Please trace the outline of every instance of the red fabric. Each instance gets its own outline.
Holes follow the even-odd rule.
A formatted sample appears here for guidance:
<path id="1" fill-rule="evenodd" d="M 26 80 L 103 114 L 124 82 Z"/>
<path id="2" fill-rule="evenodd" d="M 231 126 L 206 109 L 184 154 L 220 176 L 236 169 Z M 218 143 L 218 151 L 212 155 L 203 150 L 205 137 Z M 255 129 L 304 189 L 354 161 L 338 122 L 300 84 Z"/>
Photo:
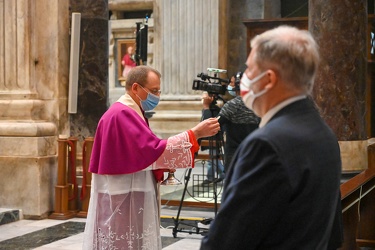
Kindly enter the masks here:
<path id="1" fill-rule="evenodd" d="M 187 131 L 189 136 L 190 141 L 192 144 L 192 146 L 190 150 L 193 156 L 195 156 L 195 153 L 199 151 L 199 147 L 200 147 L 198 142 L 193 132 L 194 131 L 189 130 Z M 192 166 L 194 169 L 194 162 L 193 160 L 193 166 Z"/>
<path id="2" fill-rule="evenodd" d="M 124 60 L 124 64 L 130 66 L 134 67 L 136 66 L 136 62 L 132 60 L 129 54 L 125 54 L 122 60 L 123 62 Z"/>
<path id="3" fill-rule="evenodd" d="M 162 169 L 156 169 L 158 170 L 153 170 L 153 173 L 155 178 L 157 182 L 162 182 L 164 179 L 164 170 Z"/>

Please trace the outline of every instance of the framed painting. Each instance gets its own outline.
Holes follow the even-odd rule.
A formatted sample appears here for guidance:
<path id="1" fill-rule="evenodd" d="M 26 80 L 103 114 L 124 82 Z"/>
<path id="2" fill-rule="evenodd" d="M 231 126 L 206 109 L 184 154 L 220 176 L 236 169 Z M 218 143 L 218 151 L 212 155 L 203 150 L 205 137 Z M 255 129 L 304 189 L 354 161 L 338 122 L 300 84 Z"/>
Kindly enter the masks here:
<path id="1" fill-rule="evenodd" d="M 133 55 L 135 52 L 135 47 L 136 43 L 135 39 L 121 39 L 117 40 L 117 71 L 118 79 L 121 85 L 124 86 L 125 84 L 126 74 L 129 69 L 133 66 L 135 66 L 135 62 L 133 60 Z"/>

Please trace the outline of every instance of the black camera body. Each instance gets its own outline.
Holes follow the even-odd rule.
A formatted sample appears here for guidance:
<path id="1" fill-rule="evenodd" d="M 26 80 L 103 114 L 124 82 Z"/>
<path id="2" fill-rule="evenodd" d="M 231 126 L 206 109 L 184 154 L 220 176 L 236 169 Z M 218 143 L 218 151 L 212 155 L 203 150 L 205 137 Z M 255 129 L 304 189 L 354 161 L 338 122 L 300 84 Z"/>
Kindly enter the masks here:
<path id="1" fill-rule="evenodd" d="M 207 82 L 200 80 L 194 80 L 193 83 L 192 89 L 195 90 L 199 90 L 206 91 L 210 94 L 219 94 L 224 95 L 227 88 L 226 85 L 222 85 L 217 83 L 213 83 Z"/>
<path id="2" fill-rule="evenodd" d="M 224 95 L 227 89 L 227 86 L 229 82 L 229 80 L 220 78 L 218 77 L 208 76 L 207 74 L 201 73 L 196 76 L 201 78 L 201 80 L 194 80 L 193 83 L 192 89 L 195 90 L 207 91 L 209 94 Z"/>

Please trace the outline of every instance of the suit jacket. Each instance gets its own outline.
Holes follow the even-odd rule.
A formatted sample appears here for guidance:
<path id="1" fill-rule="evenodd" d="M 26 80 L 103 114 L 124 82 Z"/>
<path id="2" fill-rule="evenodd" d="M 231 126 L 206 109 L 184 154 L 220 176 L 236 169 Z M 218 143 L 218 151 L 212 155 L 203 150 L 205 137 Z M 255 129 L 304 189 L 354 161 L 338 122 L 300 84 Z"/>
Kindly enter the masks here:
<path id="1" fill-rule="evenodd" d="M 227 175 L 219 212 L 210 227 L 208 234 L 202 241 L 201 249 L 213 249 L 217 250 L 238 249 L 283 249 L 287 250 L 296 249 L 335 249 L 341 245 L 342 239 L 341 199 L 340 194 L 341 160 L 337 138 L 323 120 L 310 100 L 304 99 L 293 103 L 283 108 L 263 127 L 255 131 L 246 138 L 240 146 L 235 155 Z"/>

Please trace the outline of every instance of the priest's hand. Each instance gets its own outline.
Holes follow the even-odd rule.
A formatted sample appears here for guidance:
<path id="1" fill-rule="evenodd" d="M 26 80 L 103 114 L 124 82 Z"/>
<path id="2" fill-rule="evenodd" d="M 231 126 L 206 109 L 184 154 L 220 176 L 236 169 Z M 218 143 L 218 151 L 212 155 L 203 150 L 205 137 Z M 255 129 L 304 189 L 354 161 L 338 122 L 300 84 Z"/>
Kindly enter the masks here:
<path id="1" fill-rule="evenodd" d="M 220 131 L 220 125 L 218 121 L 218 118 L 210 118 L 200 122 L 200 123 L 190 130 L 194 133 L 194 134 L 197 140 L 198 139 L 204 137 L 208 137 L 212 136 L 216 134 Z"/>

